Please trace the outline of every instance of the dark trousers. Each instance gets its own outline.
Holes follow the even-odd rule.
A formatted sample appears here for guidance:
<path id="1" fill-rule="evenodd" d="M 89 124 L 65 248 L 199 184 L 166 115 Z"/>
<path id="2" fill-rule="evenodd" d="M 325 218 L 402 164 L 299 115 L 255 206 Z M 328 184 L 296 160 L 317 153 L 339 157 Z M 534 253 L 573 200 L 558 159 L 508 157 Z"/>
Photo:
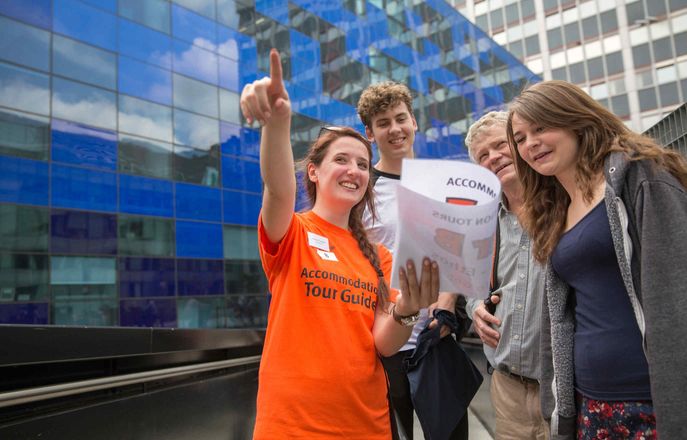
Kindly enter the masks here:
<path id="1" fill-rule="evenodd" d="M 394 434 L 394 440 L 401 438 L 413 440 L 413 423 L 414 419 L 413 414 L 414 409 L 410 392 L 410 385 L 403 364 L 403 360 L 412 353 L 412 350 L 405 350 L 387 358 L 382 357 L 382 362 L 388 376 L 390 387 L 389 392 L 396 420 L 401 432 L 399 438 Z M 468 440 L 468 416 L 467 411 L 461 419 L 452 433 L 449 440 Z"/>

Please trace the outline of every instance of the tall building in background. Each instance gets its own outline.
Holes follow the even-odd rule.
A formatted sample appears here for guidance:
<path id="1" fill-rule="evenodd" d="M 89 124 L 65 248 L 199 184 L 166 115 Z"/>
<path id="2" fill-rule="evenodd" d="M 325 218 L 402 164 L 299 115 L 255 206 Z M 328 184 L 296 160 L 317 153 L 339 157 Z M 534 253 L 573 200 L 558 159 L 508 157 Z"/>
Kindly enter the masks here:
<path id="1" fill-rule="evenodd" d="M 687 100 L 687 0 L 450 0 L 454 6 L 492 36 L 499 43 L 520 59 L 535 73 L 546 79 L 562 79 L 578 84 L 604 105 L 626 121 L 631 128 L 638 131 L 646 130 Z"/>
<path id="2" fill-rule="evenodd" d="M 363 131 L 354 108 L 361 91 L 372 82 L 391 79 L 407 83 L 417 96 L 415 106 L 418 121 L 417 156 L 466 158 L 462 139 L 473 118 L 512 99 L 527 82 L 538 80 L 531 71 L 443 0 L 416 1 L 134 0 L 0 0 L 0 324 L 230 328 L 265 327 L 268 290 L 257 253 L 256 222 L 262 199 L 258 157 L 259 131 L 243 124 L 237 103 L 242 85 L 266 74 L 269 48 L 276 47 L 282 53 L 287 87 L 293 103 L 293 147 L 299 156 L 323 124 L 352 125 Z"/>

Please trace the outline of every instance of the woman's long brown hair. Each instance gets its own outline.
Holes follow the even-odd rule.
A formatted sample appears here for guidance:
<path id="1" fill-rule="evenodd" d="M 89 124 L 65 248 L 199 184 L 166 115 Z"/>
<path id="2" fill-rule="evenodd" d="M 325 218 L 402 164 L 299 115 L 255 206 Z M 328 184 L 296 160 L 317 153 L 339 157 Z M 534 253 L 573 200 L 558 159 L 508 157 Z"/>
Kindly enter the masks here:
<path id="1" fill-rule="evenodd" d="M 533 242 L 533 255 L 538 262 L 546 263 L 564 232 L 570 198 L 562 186 L 554 176 L 544 176 L 533 170 L 519 155 L 514 139 L 512 120 L 514 114 L 529 123 L 545 128 L 558 128 L 570 130 L 578 137 L 578 153 L 576 169 L 576 182 L 587 202 L 591 202 L 594 188 L 603 172 L 604 160 L 613 151 L 623 151 L 630 160 L 650 160 L 669 171 L 687 189 L 687 161 L 679 152 L 660 147 L 653 139 L 632 131 L 616 116 L 575 85 L 562 81 L 553 80 L 534 84 L 513 100 L 509 107 L 507 134 L 517 173 L 524 186 L 523 214 L 521 220 Z"/>
<path id="2" fill-rule="evenodd" d="M 369 241 L 366 231 L 362 222 L 362 216 L 366 205 L 374 217 L 375 212 L 372 181 L 370 177 L 363 198 L 350 211 L 348 225 L 361 251 L 375 270 L 378 280 L 377 306 L 383 310 L 388 300 L 389 289 L 385 280 L 376 246 Z M 369 162 L 372 162 L 372 151 L 370 142 L 353 128 L 347 127 L 337 127 L 329 129 L 323 129 L 321 134 L 311 146 L 306 156 L 300 163 L 300 168 L 305 171 L 303 175 L 303 184 L 312 207 L 314 206 L 317 196 L 316 184 L 310 180 L 306 171 L 309 164 L 319 166 L 323 160 L 331 143 L 342 137 L 351 137 L 363 143 L 367 149 Z"/>

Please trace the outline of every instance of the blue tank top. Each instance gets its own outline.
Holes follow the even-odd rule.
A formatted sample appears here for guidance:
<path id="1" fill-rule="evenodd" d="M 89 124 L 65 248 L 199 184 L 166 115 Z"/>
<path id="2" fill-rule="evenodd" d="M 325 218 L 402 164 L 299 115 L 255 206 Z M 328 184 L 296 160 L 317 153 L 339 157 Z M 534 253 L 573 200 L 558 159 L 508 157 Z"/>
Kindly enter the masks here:
<path id="1" fill-rule="evenodd" d="M 572 228 L 563 234 L 551 257 L 552 266 L 557 275 L 571 287 L 575 314 L 574 356 L 575 386 L 580 393 L 589 398 L 608 401 L 619 400 L 630 401 L 651 399 L 648 365 L 643 351 L 641 335 L 620 271 L 615 252 L 605 205 L 602 201 Z"/>

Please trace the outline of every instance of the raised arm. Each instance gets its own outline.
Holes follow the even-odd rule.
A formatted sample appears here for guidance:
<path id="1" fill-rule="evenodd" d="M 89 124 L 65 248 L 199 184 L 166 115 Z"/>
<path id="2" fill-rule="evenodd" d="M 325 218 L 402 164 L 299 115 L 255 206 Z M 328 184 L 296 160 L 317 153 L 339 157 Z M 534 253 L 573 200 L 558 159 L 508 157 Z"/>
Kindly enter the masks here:
<path id="1" fill-rule="evenodd" d="M 268 237 L 274 243 L 279 243 L 286 233 L 294 213 L 296 186 L 293 155 L 290 138 L 291 112 L 290 100 L 282 79 L 282 69 L 279 53 L 273 48 L 270 53 L 270 76 L 255 81 L 245 86 L 242 92 L 240 102 L 242 112 L 249 123 L 258 121 L 262 127 L 260 145 L 260 168 L 264 185 L 262 211 L 262 222 Z"/>

